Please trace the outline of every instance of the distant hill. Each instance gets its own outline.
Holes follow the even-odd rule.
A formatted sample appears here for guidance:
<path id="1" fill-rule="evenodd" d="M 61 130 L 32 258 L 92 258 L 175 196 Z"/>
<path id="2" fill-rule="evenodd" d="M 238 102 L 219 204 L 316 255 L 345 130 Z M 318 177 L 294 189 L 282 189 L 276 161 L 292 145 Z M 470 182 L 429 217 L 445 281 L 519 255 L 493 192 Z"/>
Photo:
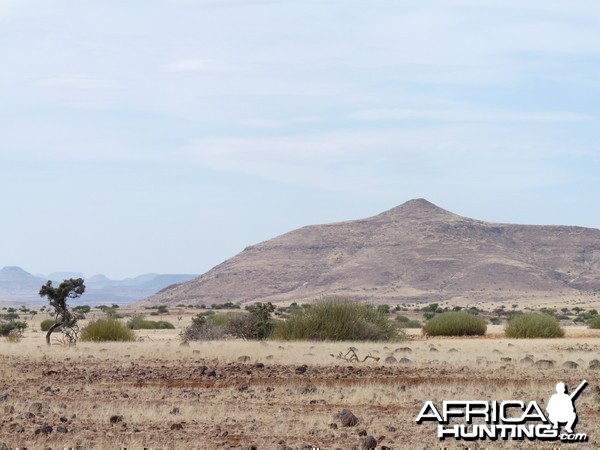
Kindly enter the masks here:
<path id="1" fill-rule="evenodd" d="M 20 303 L 41 300 L 37 294 L 42 286 L 47 280 L 29 273 L 19 267 L 13 266 L 8 266 L 0 269 L 0 301 L 4 301 L 12 303 Z"/>
<path id="2" fill-rule="evenodd" d="M 73 272 L 53 272 L 46 277 L 33 275 L 18 267 L 10 266 L 0 269 L 0 304 L 18 304 L 36 302 L 36 303 L 45 302 L 38 294 L 41 287 L 49 279 L 53 280 L 54 285 L 58 285 L 64 279 L 81 277 L 85 279 L 86 290 L 81 299 L 81 303 L 96 304 L 112 302 L 126 304 L 138 301 L 169 286 L 193 279 L 197 275 L 177 274 L 146 274 L 133 278 L 129 278 L 122 280 L 112 280 L 102 275 L 96 275 L 87 279 L 81 273 Z"/>
<path id="3" fill-rule="evenodd" d="M 250 247 L 199 277 L 155 294 L 143 301 L 139 305 L 176 304 L 208 304 L 228 302 L 269 301 L 309 301 L 324 295 L 340 295 L 370 300 L 376 302 L 446 300 L 466 297 L 485 300 L 511 298 L 517 294 L 552 293 L 600 290 L 600 230 L 570 226 L 542 226 L 489 223 L 456 215 L 422 199 L 415 199 L 370 218 L 323 225 L 307 226 Z"/>

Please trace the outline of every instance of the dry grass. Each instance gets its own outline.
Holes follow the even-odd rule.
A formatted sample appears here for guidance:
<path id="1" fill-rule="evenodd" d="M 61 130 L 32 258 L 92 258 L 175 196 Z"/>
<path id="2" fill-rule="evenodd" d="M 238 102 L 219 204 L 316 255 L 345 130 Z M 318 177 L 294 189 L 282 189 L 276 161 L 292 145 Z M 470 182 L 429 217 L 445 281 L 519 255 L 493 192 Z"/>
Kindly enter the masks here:
<path id="1" fill-rule="evenodd" d="M 558 380 L 575 387 L 585 377 L 591 383 L 576 402 L 580 420 L 576 430 L 590 435 L 589 443 L 568 446 L 594 448 L 600 446 L 600 394 L 596 393 L 598 373 L 588 370 L 588 363 L 599 355 L 600 331 L 568 326 L 565 340 L 508 340 L 499 337 L 503 326 L 489 327 L 487 338 L 424 339 L 418 334 L 401 343 L 328 342 L 258 342 L 226 341 L 195 343 L 180 347 L 176 330 L 143 330 L 135 333 L 146 337 L 144 342 L 122 343 L 81 343 L 75 347 L 44 346 L 44 333 L 33 331 L 35 324 L 18 344 L 0 341 L 0 442 L 12 447 L 45 448 L 81 447 L 103 449 L 116 448 L 223 449 L 227 448 L 300 449 L 313 446 L 325 449 L 349 449 L 360 445 L 359 429 L 364 429 L 391 448 L 440 448 L 432 424 L 415 425 L 414 420 L 425 400 L 462 399 L 516 399 L 546 401 Z M 349 346 L 355 346 L 360 357 L 370 354 L 381 359 L 351 364 L 330 356 L 345 352 Z M 484 442 L 487 448 L 548 448 L 548 443 Z M 347 407 L 362 420 L 357 427 L 343 428 L 335 414 Z M 555 361 L 555 368 L 545 369 L 517 362 L 527 355 Z M 47 423 L 55 428 L 51 435 L 35 434 L 35 430 Z M 389 356 L 410 358 L 411 364 L 386 363 Z M 566 360 L 579 364 L 578 370 L 561 367 Z M 29 413 L 34 402 L 42 403 L 42 412 Z M 214 377 L 198 370 L 203 366 L 216 371 Z M 110 424 L 110 416 L 123 416 L 123 421 Z M 446 447 L 459 448 L 461 442 L 445 442 Z M 68 429 L 66 435 L 55 432 L 60 425 Z M 249 361 L 239 362 L 239 356 L 250 356 Z M 306 364 L 304 374 L 295 370 Z M 254 363 L 264 363 L 264 368 L 255 368 Z M 164 318 L 177 323 L 176 317 Z M 408 346 L 410 353 L 399 351 Z"/>

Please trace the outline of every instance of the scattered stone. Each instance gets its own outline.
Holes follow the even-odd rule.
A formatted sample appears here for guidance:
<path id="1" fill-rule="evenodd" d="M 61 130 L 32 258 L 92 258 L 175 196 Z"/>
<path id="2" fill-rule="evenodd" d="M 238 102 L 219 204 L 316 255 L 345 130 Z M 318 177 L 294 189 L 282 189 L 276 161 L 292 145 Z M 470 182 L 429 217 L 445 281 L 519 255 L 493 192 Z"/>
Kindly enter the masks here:
<path id="1" fill-rule="evenodd" d="M 170 412 L 170 414 L 175 415 L 179 415 L 180 413 L 180 408 L 178 407 L 173 407 L 173 408 Z"/>
<path id="2" fill-rule="evenodd" d="M 121 415 L 112 415 L 110 418 L 110 423 L 114 425 L 115 424 L 123 421 L 123 416 Z"/>
<path id="3" fill-rule="evenodd" d="M 343 409 L 338 415 L 341 421 L 343 427 L 352 427 L 357 425 L 359 421 L 357 417 L 349 410 L 347 409 Z"/>
<path id="4" fill-rule="evenodd" d="M 330 426 L 328 427 L 335 430 L 338 429 L 338 425 L 335 423 L 331 423 L 327 426 Z"/>
<path id="5" fill-rule="evenodd" d="M 358 436 L 367 436 L 367 434 L 368 434 L 366 429 L 362 429 L 358 431 Z"/>
<path id="6" fill-rule="evenodd" d="M 377 445 L 377 440 L 372 436 L 370 435 L 366 437 L 365 438 L 362 443 L 362 448 L 365 449 L 376 449 Z"/>
<path id="7" fill-rule="evenodd" d="M 204 366 L 200 366 L 198 370 L 199 370 L 200 375 L 205 375 L 206 373 L 209 369 L 207 366 L 203 365 Z"/>
<path id="8" fill-rule="evenodd" d="M 409 347 L 401 347 L 396 349 L 395 348 L 394 352 L 405 353 L 412 353 L 412 349 Z"/>
<path id="9" fill-rule="evenodd" d="M 170 429 L 173 430 L 183 430 L 183 428 L 184 428 L 182 423 L 175 423 L 171 425 Z"/>
<path id="10" fill-rule="evenodd" d="M 438 348 L 432 347 L 430 348 L 430 352 L 437 352 L 440 350 L 436 349 Z"/>
<path id="11" fill-rule="evenodd" d="M 238 384 L 237 390 L 240 392 L 244 392 L 248 391 L 249 387 L 247 383 L 243 383 L 239 385 Z"/>
<path id="12" fill-rule="evenodd" d="M 0 394 L 0 401 L 7 401 L 8 399 L 8 394 Z"/>
<path id="13" fill-rule="evenodd" d="M 56 432 L 59 433 L 64 434 L 68 433 L 68 429 L 62 426 L 58 426 L 56 429 Z"/>
<path id="14" fill-rule="evenodd" d="M 299 388 L 299 393 L 303 395 L 314 393 L 317 391 L 317 387 L 311 384 L 307 384 Z"/>
<path id="15" fill-rule="evenodd" d="M 5 405 L 4 408 L 4 413 L 6 414 L 10 414 L 14 413 L 14 406 L 10 405 Z"/>
<path id="16" fill-rule="evenodd" d="M 510 357 L 502 357 L 500 358 L 502 362 L 508 363 L 512 363 L 513 359 Z"/>
<path id="17" fill-rule="evenodd" d="M 455 348 L 450 348 L 449 351 L 449 353 L 456 353 L 459 351 Z"/>
<path id="18" fill-rule="evenodd" d="M 389 425 L 385 427 L 386 431 L 391 432 L 396 432 L 397 430 L 394 426 L 390 425 Z"/>
<path id="19" fill-rule="evenodd" d="M 534 360 L 530 356 L 526 356 L 520 360 L 519 363 L 521 364 L 525 364 L 529 365 L 534 364 Z"/>
<path id="20" fill-rule="evenodd" d="M 213 377 L 213 378 L 217 376 L 216 370 L 213 369 L 208 371 L 207 370 L 206 375 L 209 377 Z"/>
<path id="21" fill-rule="evenodd" d="M 299 374 L 303 374 L 307 371 L 308 367 L 307 365 L 304 365 L 296 367 L 295 372 Z"/>
<path id="22" fill-rule="evenodd" d="M 553 368 L 555 365 L 554 361 L 550 360 L 539 360 L 535 362 L 535 366 L 540 368 L 545 369 Z"/>
<path id="23" fill-rule="evenodd" d="M 68 418 L 64 416 L 61 416 L 59 420 L 63 423 L 64 423 L 68 422 Z"/>
<path id="24" fill-rule="evenodd" d="M 122 398 L 129 398 L 129 396 L 126 392 L 122 392 L 121 395 Z"/>
<path id="25" fill-rule="evenodd" d="M 408 358 L 404 357 L 402 358 L 397 362 L 400 364 L 410 364 L 413 362 Z"/>
<path id="26" fill-rule="evenodd" d="M 391 364 L 397 364 L 398 362 L 398 360 L 393 356 L 388 356 L 385 360 L 386 363 Z"/>
<path id="27" fill-rule="evenodd" d="M 43 408 L 43 404 L 40 402 L 34 402 L 36 403 L 32 403 L 29 408 L 29 411 L 34 414 L 39 414 L 42 412 Z"/>
<path id="28" fill-rule="evenodd" d="M 272 355 L 267 355 L 265 359 L 270 360 L 271 360 L 275 357 Z"/>
<path id="29" fill-rule="evenodd" d="M 258 362 L 254 364 L 254 368 L 260 369 L 265 367 L 264 363 Z"/>
<path id="30" fill-rule="evenodd" d="M 562 367 L 570 369 L 577 369 L 579 366 L 580 365 L 573 361 L 565 361 L 562 365 Z"/>
<path id="31" fill-rule="evenodd" d="M 42 434 L 51 434 L 53 430 L 53 427 L 47 424 L 46 424 L 41 427 L 35 430 L 35 434 L 37 435 Z"/>
<path id="32" fill-rule="evenodd" d="M 251 357 L 246 355 L 242 355 L 237 358 L 237 361 L 243 363 L 247 362 L 251 360 Z"/>
<path id="33" fill-rule="evenodd" d="M 589 369 L 596 370 L 600 370 L 600 360 L 596 359 L 593 360 L 589 362 Z"/>

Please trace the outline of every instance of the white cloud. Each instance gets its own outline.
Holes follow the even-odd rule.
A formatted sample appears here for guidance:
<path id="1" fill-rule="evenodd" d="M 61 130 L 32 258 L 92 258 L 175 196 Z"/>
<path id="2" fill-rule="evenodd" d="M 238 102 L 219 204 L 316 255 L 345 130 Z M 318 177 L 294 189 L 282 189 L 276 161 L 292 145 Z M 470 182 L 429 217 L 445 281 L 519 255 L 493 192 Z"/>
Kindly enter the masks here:
<path id="1" fill-rule="evenodd" d="M 280 128 L 304 124 L 315 123 L 319 121 L 319 118 L 315 117 L 299 117 L 301 118 L 285 119 L 252 118 L 239 120 L 239 124 L 247 127 L 254 128 L 260 128 L 264 129 L 275 128 Z"/>
<path id="2" fill-rule="evenodd" d="M 230 71 L 234 69 L 233 67 L 214 60 L 198 58 L 181 60 L 170 63 L 166 66 L 166 70 L 172 72 L 217 72 Z"/>
<path id="3" fill-rule="evenodd" d="M 275 181 L 346 192 L 378 192 L 410 186 L 430 189 L 434 186 L 456 186 L 513 190 L 554 185 L 568 181 L 574 176 L 558 162 L 561 155 L 574 153 L 577 149 L 564 149 L 544 133 L 533 134 L 525 128 L 480 125 L 476 127 L 452 124 L 423 127 L 419 129 L 375 131 L 352 131 L 306 135 L 239 139 L 225 138 L 197 139 L 182 149 L 182 155 L 209 169 L 250 175 Z"/>
<path id="4" fill-rule="evenodd" d="M 350 114 L 351 118 L 373 121 L 406 120 L 456 122 L 546 122 L 550 123 L 555 122 L 579 122 L 591 120 L 594 118 L 585 114 L 566 112 L 538 112 L 528 113 L 505 111 L 498 111 L 458 109 L 424 109 L 402 108 L 381 108 L 377 109 L 369 109 Z"/>
<path id="5" fill-rule="evenodd" d="M 85 90 L 89 89 L 94 90 L 98 89 L 100 90 L 109 89 L 109 90 L 122 88 L 117 82 L 113 80 L 91 77 L 80 75 L 66 75 L 64 76 L 51 77 L 39 80 L 35 83 L 39 86 L 64 88 L 73 89 L 80 89 Z"/>

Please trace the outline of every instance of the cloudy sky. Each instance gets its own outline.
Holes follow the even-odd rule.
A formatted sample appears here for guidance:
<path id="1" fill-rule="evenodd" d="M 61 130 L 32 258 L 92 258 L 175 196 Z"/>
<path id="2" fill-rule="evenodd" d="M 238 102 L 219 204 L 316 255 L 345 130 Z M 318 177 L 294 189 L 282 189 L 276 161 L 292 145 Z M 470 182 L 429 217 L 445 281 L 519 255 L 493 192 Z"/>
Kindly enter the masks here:
<path id="1" fill-rule="evenodd" d="M 458 214 L 489 221 L 535 224 L 565 224 L 600 228 L 600 5 L 597 0 L 448 0 L 444 1 L 348 0 L 0 0 L 0 266 L 18 265 L 34 273 L 68 270 L 119 278 L 147 272 L 200 274 L 248 246 L 304 225 L 367 217 L 421 196 Z"/>

